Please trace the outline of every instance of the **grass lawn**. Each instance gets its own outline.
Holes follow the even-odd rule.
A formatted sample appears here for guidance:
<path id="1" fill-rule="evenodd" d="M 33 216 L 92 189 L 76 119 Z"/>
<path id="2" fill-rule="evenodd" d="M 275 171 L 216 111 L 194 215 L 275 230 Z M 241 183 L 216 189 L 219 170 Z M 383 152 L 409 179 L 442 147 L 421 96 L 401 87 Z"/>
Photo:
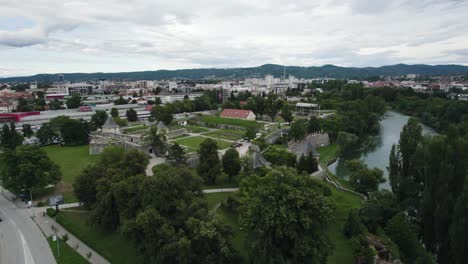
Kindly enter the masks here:
<path id="1" fill-rule="evenodd" d="M 130 134 L 134 132 L 141 132 L 147 129 L 148 127 L 144 125 L 137 125 L 139 126 L 135 126 L 124 129 L 123 132 L 126 134 Z"/>
<path id="2" fill-rule="evenodd" d="M 92 226 L 87 223 L 87 219 L 88 213 L 80 212 L 61 211 L 56 217 L 56 220 L 67 230 L 96 251 L 112 263 L 117 264 L 134 263 L 138 257 L 138 253 L 129 240 L 125 238 L 117 232 L 106 232 Z"/>
<path id="3" fill-rule="evenodd" d="M 360 196 L 351 193 L 340 191 L 330 185 L 330 188 L 332 192 L 332 198 L 336 205 L 336 209 L 333 222 L 330 225 L 327 231 L 329 237 L 334 245 L 334 251 L 332 255 L 328 258 L 328 263 L 353 263 L 353 254 L 350 240 L 344 236 L 343 231 L 343 227 L 346 221 L 348 214 L 350 210 L 356 208 L 360 208 L 362 205 Z"/>
<path id="4" fill-rule="evenodd" d="M 205 140 L 207 139 L 207 138 L 199 136 L 193 136 L 195 137 L 184 138 L 176 140 L 174 141 L 181 145 L 183 145 L 189 147 L 193 149 L 198 149 L 200 144 Z M 221 140 L 217 140 L 219 149 L 224 149 L 230 147 L 232 143 L 225 141 Z"/>
<path id="5" fill-rule="evenodd" d="M 60 239 L 58 239 L 59 246 L 60 256 L 58 256 L 57 245 L 57 241 L 53 241 L 51 236 L 48 239 L 49 245 L 54 255 L 57 264 L 87 264 L 89 263 L 85 258 L 80 255 L 71 247 Z"/>
<path id="6" fill-rule="evenodd" d="M 219 138 L 229 140 L 238 140 L 245 136 L 245 131 L 241 130 L 234 130 L 220 129 L 218 130 L 203 134 L 204 135 L 216 138 Z"/>
<path id="7" fill-rule="evenodd" d="M 223 192 L 221 193 L 211 193 L 205 194 L 207 199 L 208 205 L 209 210 L 211 210 L 218 204 L 224 201 L 230 196 L 233 194 L 229 192 Z"/>
<path id="8" fill-rule="evenodd" d="M 337 156 L 338 149 L 338 145 L 335 143 L 334 143 L 324 147 L 320 147 L 316 150 L 319 152 L 320 156 L 320 162 L 325 165 L 326 165 L 329 160 Z"/>
<path id="9" fill-rule="evenodd" d="M 66 202 L 75 202 L 76 200 L 73 191 L 72 185 L 75 179 L 87 165 L 88 165 L 99 160 L 99 155 L 89 155 L 89 145 L 75 146 L 63 146 L 53 145 L 51 146 L 47 146 L 43 148 L 50 158 L 60 167 L 62 174 L 62 183 L 58 191 L 63 194 Z"/>
<path id="10" fill-rule="evenodd" d="M 233 234 L 232 241 L 234 247 L 240 254 L 244 259 L 243 263 L 247 263 L 247 255 L 248 257 L 247 248 L 245 243 L 247 236 L 247 230 L 242 228 L 239 220 L 239 216 L 236 211 L 230 210 L 221 207 L 215 212 L 224 218 L 226 224 L 230 226 Z"/>
<path id="11" fill-rule="evenodd" d="M 186 126 L 184 127 L 180 127 L 182 128 L 186 128 L 188 132 L 193 133 L 201 133 L 208 132 L 209 130 L 208 128 L 197 126 Z"/>
<path id="12" fill-rule="evenodd" d="M 257 121 L 245 120 L 239 119 L 225 118 L 210 116 L 203 116 L 201 120 L 203 122 L 210 124 L 219 124 L 232 125 L 239 126 L 247 128 L 251 127 L 252 128 L 257 129 L 261 128 L 262 125 L 256 122 Z"/>

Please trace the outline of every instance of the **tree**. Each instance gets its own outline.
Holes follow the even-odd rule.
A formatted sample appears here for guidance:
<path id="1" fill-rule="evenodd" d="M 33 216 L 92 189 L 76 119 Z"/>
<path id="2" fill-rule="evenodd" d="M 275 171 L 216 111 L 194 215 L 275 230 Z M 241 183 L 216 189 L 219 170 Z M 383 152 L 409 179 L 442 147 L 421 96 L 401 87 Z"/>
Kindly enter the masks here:
<path id="1" fill-rule="evenodd" d="M 31 125 L 29 124 L 23 124 L 22 128 L 22 132 L 24 137 L 30 137 L 35 133 L 32 130 Z"/>
<path id="2" fill-rule="evenodd" d="M 117 108 L 111 108 L 110 113 L 113 118 L 115 118 L 119 117 L 119 113 Z"/>
<path id="3" fill-rule="evenodd" d="M 340 154 L 344 154 L 355 149 L 355 148 L 358 144 L 359 140 L 359 137 L 354 134 L 348 133 L 343 131 L 339 131 L 338 134 L 336 142 L 339 147 L 339 152 Z"/>
<path id="4" fill-rule="evenodd" d="M 150 127 L 150 129 L 144 134 L 143 139 L 143 141 L 151 145 L 154 154 L 157 155 L 161 155 L 165 152 L 166 146 L 166 135 L 164 131 L 158 131 L 158 129 L 156 125 L 154 125 Z"/>
<path id="5" fill-rule="evenodd" d="M 39 141 L 42 145 L 46 145 L 50 144 L 59 139 L 60 139 L 60 135 L 57 129 L 49 122 L 42 125 L 38 131 L 36 132 L 36 136 L 39 140 Z"/>
<path id="6" fill-rule="evenodd" d="M 166 159 L 170 166 L 175 167 L 183 167 L 187 166 L 187 157 L 184 150 L 178 143 L 175 143 L 169 148 L 167 156 L 166 154 Z"/>
<path id="7" fill-rule="evenodd" d="M 155 120 L 163 122 L 165 125 L 169 125 L 173 119 L 173 112 L 171 108 L 167 106 L 156 106 L 152 108 L 151 113 L 151 117 Z"/>
<path id="8" fill-rule="evenodd" d="M 246 137 L 252 140 L 253 139 L 257 138 L 256 137 L 257 130 L 255 128 L 251 127 L 247 127 L 246 129 L 245 136 Z"/>
<path id="9" fill-rule="evenodd" d="M 102 128 L 102 127 L 106 121 L 108 117 L 106 111 L 100 110 L 96 110 L 95 115 L 94 113 L 91 117 L 91 122 L 97 130 L 97 128 Z M 114 107 L 113 109 L 115 109 Z"/>
<path id="10" fill-rule="evenodd" d="M 130 122 L 134 122 L 138 121 L 138 116 L 136 111 L 132 108 L 131 108 L 127 110 L 126 113 L 127 120 Z"/>
<path id="11" fill-rule="evenodd" d="M 128 100 L 123 98 L 124 97 L 120 96 L 119 99 L 115 100 L 114 103 L 116 105 L 121 105 L 128 104 Z"/>
<path id="12" fill-rule="evenodd" d="M 332 252 L 332 245 L 326 234 L 327 226 L 331 221 L 334 210 L 333 202 L 325 196 L 317 181 L 309 177 L 302 177 L 289 168 L 276 168 L 263 176 L 252 175 L 244 180 L 241 185 L 242 197 L 241 220 L 250 233 L 250 258 L 253 263 L 325 263 L 328 257 Z"/>
<path id="13" fill-rule="evenodd" d="M 375 233 L 380 228 L 384 228 L 386 225 L 388 220 L 392 218 L 401 211 L 398 201 L 393 193 L 387 190 L 381 190 L 376 192 L 371 193 L 369 197 L 365 201 L 363 207 L 360 211 L 360 216 L 362 221 L 371 232 Z"/>
<path id="14" fill-rule="evenodd" d="M 279 111 L 282 107 L 284 102 L 283 101 L 283 100 L 279 98 L 276 94 L 269 94 L 266 100 L 265 101 L 265 111 L 268 116 L 270 116 L 271 120 L 274 121 Z"/>
<path id="15" fill-rule="evenodd" d="M 228 175 L 230 180 L 235 176 L 238 175 L 241 169 L 241 164 L 239 154 L 237 150 L 233 148 L 229 148 L 226 152 L 222 158 L 222 163 L 223 171 Z"/>
<path id="16" fill-rule="evenodd" d="M 291 125 L 291 123 L 294 118 L 290 105 L 286 103 L 282 108 L 280 114 L 283 119 Z"/>
<path id="17" fill-rule="evenodd" d="M 386 233 L 390 238 L 394 242 L 399 246 L 402 260 L 405 263 L 415 263 L 416 259 L 423 254 L 424 251 L 411 224 L 408 220 L 405 214 L 402 212 L 396 215 L 391 219 L 389 221 L 385 229 Z"/>
<path id="18" fill-rule="evenodd" d="M 73 185 L 73 189 L 76 196 L 79 201 L 83 203 L 83 204 L 87 209 L 91 209 L 96 202 L 97 185 L 97 181 L 105 175 L 104 167 L 99 164 L 97 165 L 91 165 L 83 169 L 83 170 L 75 179 Z"/>
<path id="19" fill-rule="evenodd" d="M 8 149 L 14 149 L 18 146 L 22 145 L 23 140 L 23 136 L 19 133 L 16 130 L 15 124 L 13 122 L 9 124 L 11 125 L 5 124 L 3 125 L 0 137 L 0 142 L 2 147 Z"/>
<path id="20" fill-rule="evenodd" d="M 453 263 L 458 264 L 465 263 L 468 258 L 468 224 L 467 226 L 468 218 L 468 182 L 465 182 L 464 189 L 462 195 L 460 195 L 454 209 L 453 222 L 451 226 L 450 234 L 451 240 L 450 240 L 452 247 L 452 255 Z"/>
<path id="21" fill-rule="evenodd" d="M 369 169 L 366 164 L 359 160 L 354 159 L 354 160 L 347 161 L 346 167 L 351 171 L 350 182 L 356 191 L 362 193 L 367 196 L 368 196 L 370 192 L 378 191 L 379 184 L 385 182 L 385 178 L 383 176 L 383 171 L 377 168 Z"/>
<path id="22" fill-rule="evenodd" d="M 263 154 L 266 160 L 277 166 L 282 166 L 284 165 L 290 167 L 295 167 L 296 165 L 296 155 L 287 150 L 279 148 L 272 146 L 274 147 L 271 147 L 266 151 Z"/>
<path id="23" fill-rule="evenodd" d="M 301 155 L 296 167 L 298 172 L 301 173 L 301 172 L 305 172 L 310 174 L 318 170 L 318 162 L 316 158 L 314 157 L 312 152 L 311 152 L 306 155 Z"/>
<path id="24" fill-rule="evenodd" d="M 22 145 L 13 150 L 9 150 L 4 153 L 4 169 L 2 175 L 2 180 L 4 187 L 18 193 L 22 188 L 31 188 L 35 189 L 42 188 L 50 184 L 55 184 L 59 182 L 61 178 L 61 173 L 59 167 L 54 163 L 50 159 L 42 149 L 34 145 Z"/>
<path id="25" fill-rule="evenodd" d="M 421 143 L 423 138 L 422 135 L 422 128 L 416 119 L 410 118 L 407 123 L 403 128 L 401 132 L 398 146 L 392 148 L 392 151 L 390 157 L 389 177 L 393 191 L 401 203 L 405 205 L 405 207 L 414 211 L 418 204 L 417 197 L 420 197 L 422 191 L 420 181 L 416 172 L 415 159 L 416 150 Z"/>
<path id="26" fill-rule="evenodd" d="M 198 174 L 204 179 L 206 183 L 214 184 L 218 175 L 219 175 L 221 171 L 221 167 L 218 155 L 218 147 L 216 141 L 208 138 L 201 143 L 198 151 L 199 157 L 199 164 L 197 168 Z"/>
<path id="27" fill-rule="evenodd" d="M 89 127 L 87 122 L 81 119 L 80 120 L 72 119 L 67 116 L 59 116 L 50 120 L 50 124 L 52 128 L 59 132 L 60 136 L 66 144 L 72 145 L 76 145 L 87 144 L 89 140 Z"/>
<path id="28" fill-rule="evenodd" d="M 319 132 L 321 131 L 321 127 L 320 122 L 315 116 L 312 116 L 309 120 L 307 124 L 307 132 L 310 133 L 314 133 Z"/>
<path id="29" fill-rule="evenodd" d="M 364 235 L 366 231 L 366 227 L 363 224 L 359 215 L 359 214 L 358 210 L 353 209 L 349 211 L 347 220 L 346 221 L 343 230 L 343 232 L 347 238 L 351 238 L 360 235 Z"/>
<path id="30" fill-rule="evenodd" d="M 293 123 L 289 132 L 289 137 L 297 141 L 304 139 L 307 133 L 306 124 L 304 120 L 297 120 L 297 121 Z"/>
<path id="31" fill-rule="evenodd" d="M 66 100 L 66 104 L 67 108 L 72 109 L 78 108 L 81 104 L 81 96 L 79 94 L 75 94 Z"/>

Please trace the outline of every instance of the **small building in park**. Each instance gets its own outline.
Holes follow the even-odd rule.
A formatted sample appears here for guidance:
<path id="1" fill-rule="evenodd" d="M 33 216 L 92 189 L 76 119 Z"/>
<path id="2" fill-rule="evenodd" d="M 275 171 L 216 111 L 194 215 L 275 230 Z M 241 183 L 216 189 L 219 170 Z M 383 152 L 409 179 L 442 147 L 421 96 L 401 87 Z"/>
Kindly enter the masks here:
<path id="1" fill-rule="evenodd" d="M 120 133 L 120 129 L 119 125 L 115 122 L 111 116 L 109 116 L 106 121 L 103 125 L 101 130 L 105 133 Z"/>
<path id="2" fill-rule="evenodd" d="M 233 109 L 225 109 L 221 112 L 220 117 L 225 118 L 241 119 L 246 120 L 254 120 L 256 119 L 256 115 L 251 110 Z"/>

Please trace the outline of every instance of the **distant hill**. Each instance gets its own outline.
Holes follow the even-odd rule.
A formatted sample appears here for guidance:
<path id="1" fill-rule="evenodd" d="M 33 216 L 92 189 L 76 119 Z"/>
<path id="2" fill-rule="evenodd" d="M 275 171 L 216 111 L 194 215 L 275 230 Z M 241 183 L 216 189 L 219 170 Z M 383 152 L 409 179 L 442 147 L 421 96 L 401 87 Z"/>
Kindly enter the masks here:
<path id="1" fill-rule="evenodd" d="M 258 67 L 238 68 L 227 68 L 223 69 L 217 68 L 186 69 L 131 72 L 107 73 L 64 73 L 64 79 L 70 81 L 97 80 L 101 79 L 114 80 L 158 80 L 181 79 L 200 79 L 207 78 L 226 79 L 252 77 L 262 77 L 267 74 L 272 74 L 277 77 L 282 76 L 284 67 L 280 65 L 266 64 Z M 398 75 L 415 74 L 427 76 L 441 75 L 468 74 L 468 66 L 454 65 L 425 65 L 421 64 L 415 65 L 398 64 L 389 66 L 356 68 L 358 67 L 341 67 L 332 65 L 316 66 L 309 67 L 289 66 L 286 67 L 286 73 L 299 78 L 312 78 L 325 77 L 341 79 L 363 79 L 383 75 Z M 33 76 L 4 78 L 0 79 L 3 82 L 26 82 L 37 81 L 41 82 L 58 80 L 58 74 L 38 74 Z"/>

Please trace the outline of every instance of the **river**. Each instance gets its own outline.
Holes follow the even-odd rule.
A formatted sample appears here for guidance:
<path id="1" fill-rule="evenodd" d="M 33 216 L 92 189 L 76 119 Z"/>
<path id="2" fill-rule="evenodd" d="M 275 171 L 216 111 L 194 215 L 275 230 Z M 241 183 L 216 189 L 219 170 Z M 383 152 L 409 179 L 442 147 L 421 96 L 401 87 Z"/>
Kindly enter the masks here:
<path id="1" fill-rule="evenodd" d="M 393 111 L 387 111 L 380 123 L 380 130 L 378 135 L 372 138 L 373 144 L 360 150 L 346 155 L 340 158 L 334 163 L 329 166 L 330 171 L 336 175 L 343 178 L 348 178 L 350 173 L 345 166 L 345 161 L 353 159 L 360 159 L 371 168 L 376 167 L 384 171 L 384 175 L 387 180 L 386 182 L 381 184 L 380 187 L 384 189 L 389 189 L 390 185 L 388 181 L 388 176 L 387 167 L 389 163 L 389 157 L 391 150 L 393 144 L 397 144 L 399 140 L 401 130 L 410 117 Z M 423 134 L 428 134 L 432 135 L 437 134 L 435 130 L 422 124 Z"/>

